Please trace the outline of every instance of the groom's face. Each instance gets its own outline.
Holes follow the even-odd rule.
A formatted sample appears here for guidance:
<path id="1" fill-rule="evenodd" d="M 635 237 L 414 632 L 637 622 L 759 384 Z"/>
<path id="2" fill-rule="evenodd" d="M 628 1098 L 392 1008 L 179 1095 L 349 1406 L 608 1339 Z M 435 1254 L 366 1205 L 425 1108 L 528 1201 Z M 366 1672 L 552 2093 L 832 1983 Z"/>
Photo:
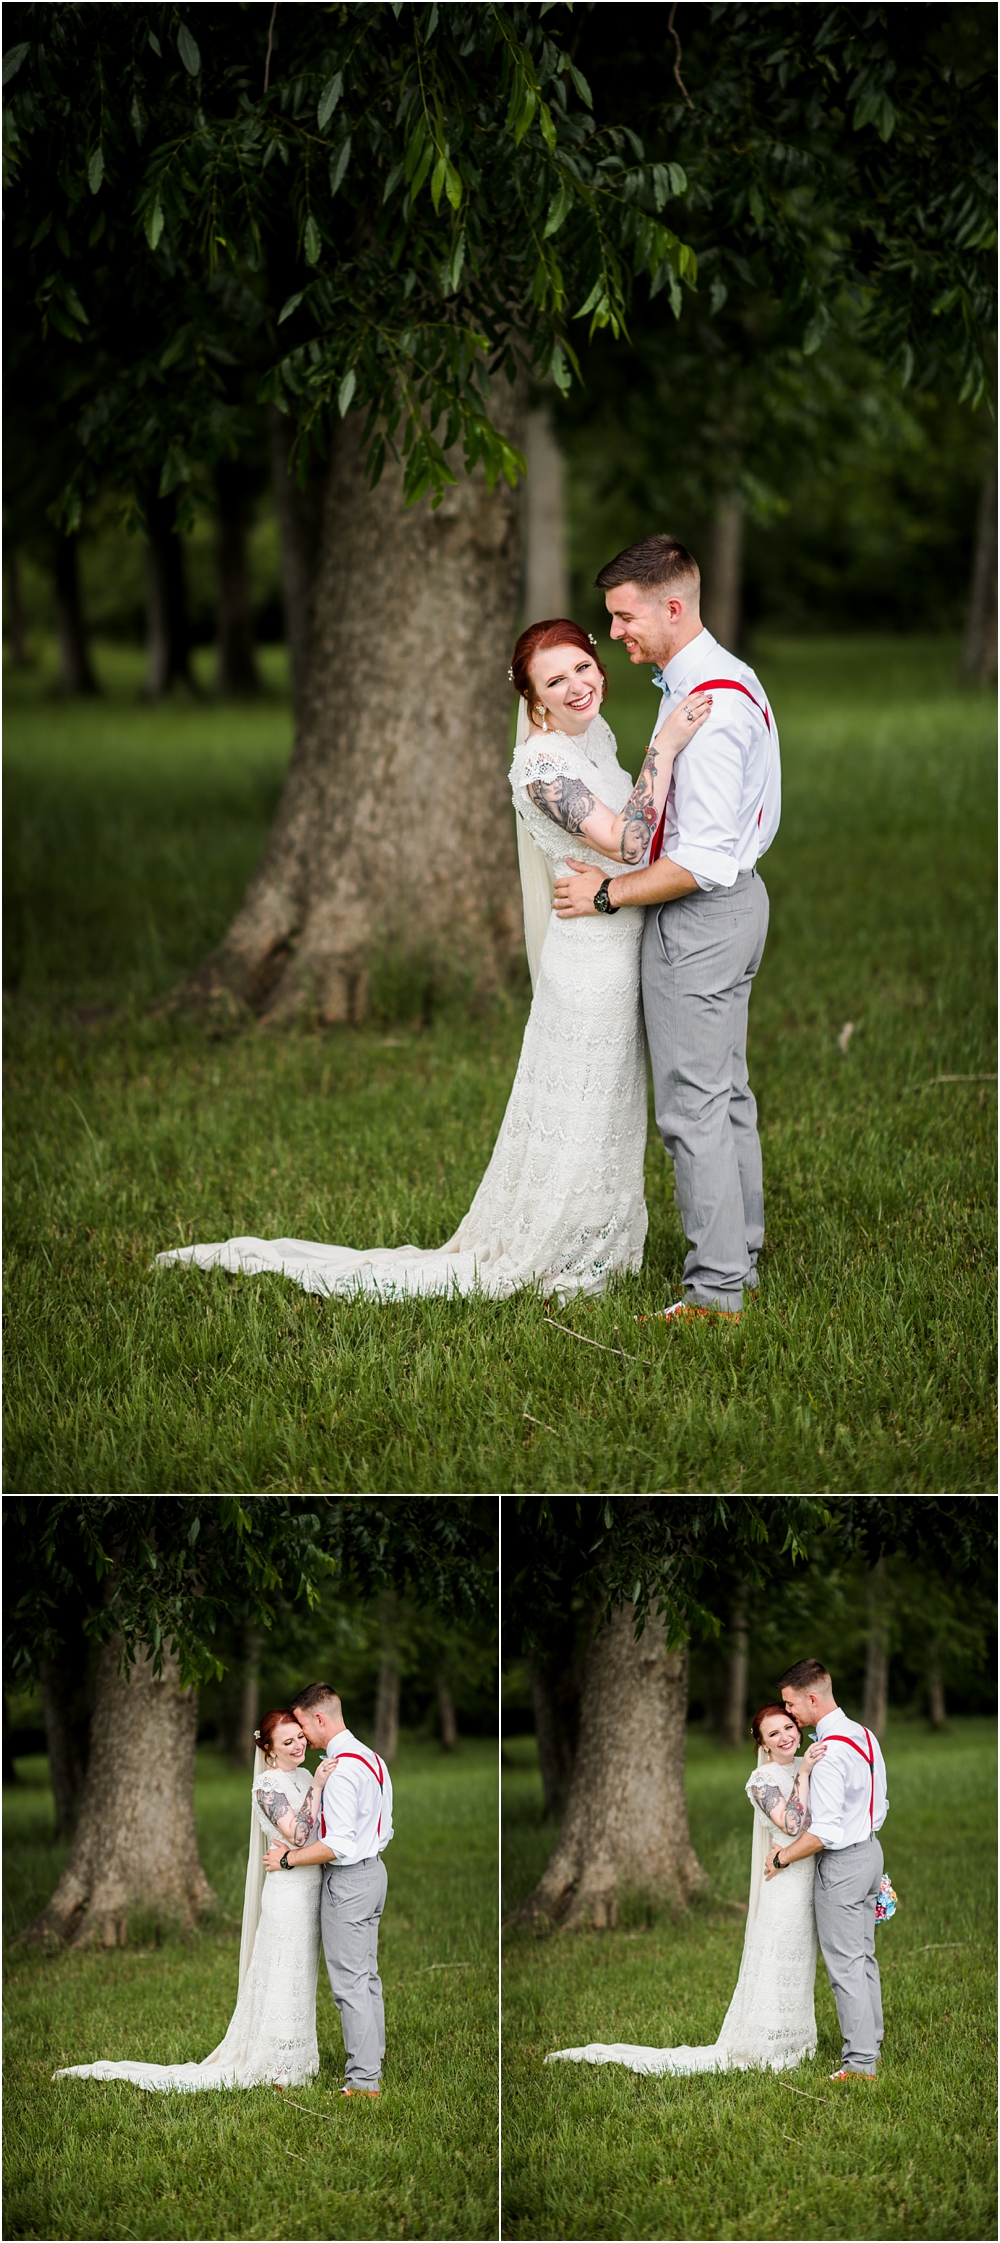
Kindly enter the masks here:
<path id="1" fill-rule="evenodd" d="M 322 1747 L 326 1740 L 326 1733 L 321 1721 L 317 1720 L 315 1712 L 309 1710 L 303 1711 L 296 1709 L 296 1717 L 307 1740 L 310 1747 L 315 1748 Z"/>
<path id="2" fill-rule="evenodd" d="M 606 604 L 611 620 L 611 639 L 623 643 L 633 664 L 664 664 L 675 650 L 676 635 L 685 618 L 685 602 L 675 597 L 641 591 L 635 584 L 625 584 L 606 592 Z"/>

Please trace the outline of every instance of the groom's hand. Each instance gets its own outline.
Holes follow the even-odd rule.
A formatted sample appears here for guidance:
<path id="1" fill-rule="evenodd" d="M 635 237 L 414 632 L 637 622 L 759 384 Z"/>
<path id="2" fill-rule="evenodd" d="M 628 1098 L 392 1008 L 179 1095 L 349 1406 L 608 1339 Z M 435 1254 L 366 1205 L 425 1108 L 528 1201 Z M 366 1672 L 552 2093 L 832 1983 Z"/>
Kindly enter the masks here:
<path id="1" fill-rule="evenodd" d="M 596 914 L 593 900 L 605 876 L 598 869 L 567 857 L 566 861 L 574 877 L 564 876 L 556 880 L 554 909 L 561 918 Z"/>
<path id="2" fill-rule="evenodd" d="M 269 1848 L 264 1857 L 264 1864 L 265 1870 L 272 1871 L 279 1870 L 283 1854 L 294 1850 L 284 1840 L 276 1842 Z"/>
<path id="3" fill-rule="evenodd" d="M 775 1857 L 779 1850 L 779 1846 L 773 1846 L 767 1854 L 765 1865 L 765 1878 L 769 1880 L 775 1875 L 780 1874 L 780 1870 L 775 1868 Z"/>

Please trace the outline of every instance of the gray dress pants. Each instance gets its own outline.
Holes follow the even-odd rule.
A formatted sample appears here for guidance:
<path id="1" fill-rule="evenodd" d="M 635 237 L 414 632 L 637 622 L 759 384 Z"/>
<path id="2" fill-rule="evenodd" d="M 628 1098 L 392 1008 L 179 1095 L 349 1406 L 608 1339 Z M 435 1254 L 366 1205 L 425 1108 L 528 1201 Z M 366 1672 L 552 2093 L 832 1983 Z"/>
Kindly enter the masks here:
<path id="1" fill-rule="evenodd" d="M 757 1260 L 764 1234 L 762 1163 L 755 1102 L 748 1083 L 746 1048 L 749 995 L 766 939 L 769 905 L 762 878 L 754 871 L 739 874 L 733 888 L 698 892 L 646 911 L 642 955 L 643 1003 L 652 1067 L 657 1125 L 674 1166 L 675 1198 L 690 1249 L 684 1264 L 683 1295 L 693 1306 L 739 1311 L 744 1289 L 757 1287 Z"/>
<path id="2" fill-rule="evenodd" d="M 842 2064 L 851 2071 L 873 2073 L 884 2033 L 879 1971 L 875 1956 L 876 1901 L 884 1866 L 882 1847 L 876 1834 L 844 1849 L 823 1850 L 817 1857 L 814 1886 L 814 1907 L 819 1941 L 835 2000 L 842 2036 Z"/>
<path id="3" fill-rule="evenodd" d="M 352 1865 L 331 1864 L 323 1878 L 320 1924 L 324 1953 L 333 1997 L 340 2014 L 346 2055 L 345 2083 L 361 2090 L 378 2088 L 385 2047 L 385 2028 L 382 1984 L 378 1972 L 378 1929 L 387 1891 L 387 1874 L 380 1855 Z"/>

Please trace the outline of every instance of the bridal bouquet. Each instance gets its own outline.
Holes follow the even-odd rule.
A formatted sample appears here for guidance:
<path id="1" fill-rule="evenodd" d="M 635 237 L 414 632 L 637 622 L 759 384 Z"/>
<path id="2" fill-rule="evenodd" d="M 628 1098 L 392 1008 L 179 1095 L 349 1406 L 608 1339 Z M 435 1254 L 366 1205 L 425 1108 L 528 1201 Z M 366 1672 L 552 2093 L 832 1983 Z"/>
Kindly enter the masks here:
<path id="1" fill-rule="evenodd" d="M 894 1914 L 897 1904 L 897 1898 L 888 1874 L 884 1874 L 881 1880 L 876 1903 L 876 1924 L 887 1921 Z"/>

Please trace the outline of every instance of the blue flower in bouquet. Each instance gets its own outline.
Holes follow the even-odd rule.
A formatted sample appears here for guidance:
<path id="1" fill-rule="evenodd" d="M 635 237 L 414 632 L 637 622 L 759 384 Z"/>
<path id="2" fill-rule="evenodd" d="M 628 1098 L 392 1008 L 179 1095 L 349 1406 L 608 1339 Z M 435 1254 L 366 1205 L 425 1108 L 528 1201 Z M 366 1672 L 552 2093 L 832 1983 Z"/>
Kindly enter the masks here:
<path id="1" fill-rule="evenodd" d="M 884 1874 L 881 1880 L 876 1902 L 876 1923 L 888 1921 L 895 1912 L 897 1904 L 897 1898 L 888 1875 Z"/>

